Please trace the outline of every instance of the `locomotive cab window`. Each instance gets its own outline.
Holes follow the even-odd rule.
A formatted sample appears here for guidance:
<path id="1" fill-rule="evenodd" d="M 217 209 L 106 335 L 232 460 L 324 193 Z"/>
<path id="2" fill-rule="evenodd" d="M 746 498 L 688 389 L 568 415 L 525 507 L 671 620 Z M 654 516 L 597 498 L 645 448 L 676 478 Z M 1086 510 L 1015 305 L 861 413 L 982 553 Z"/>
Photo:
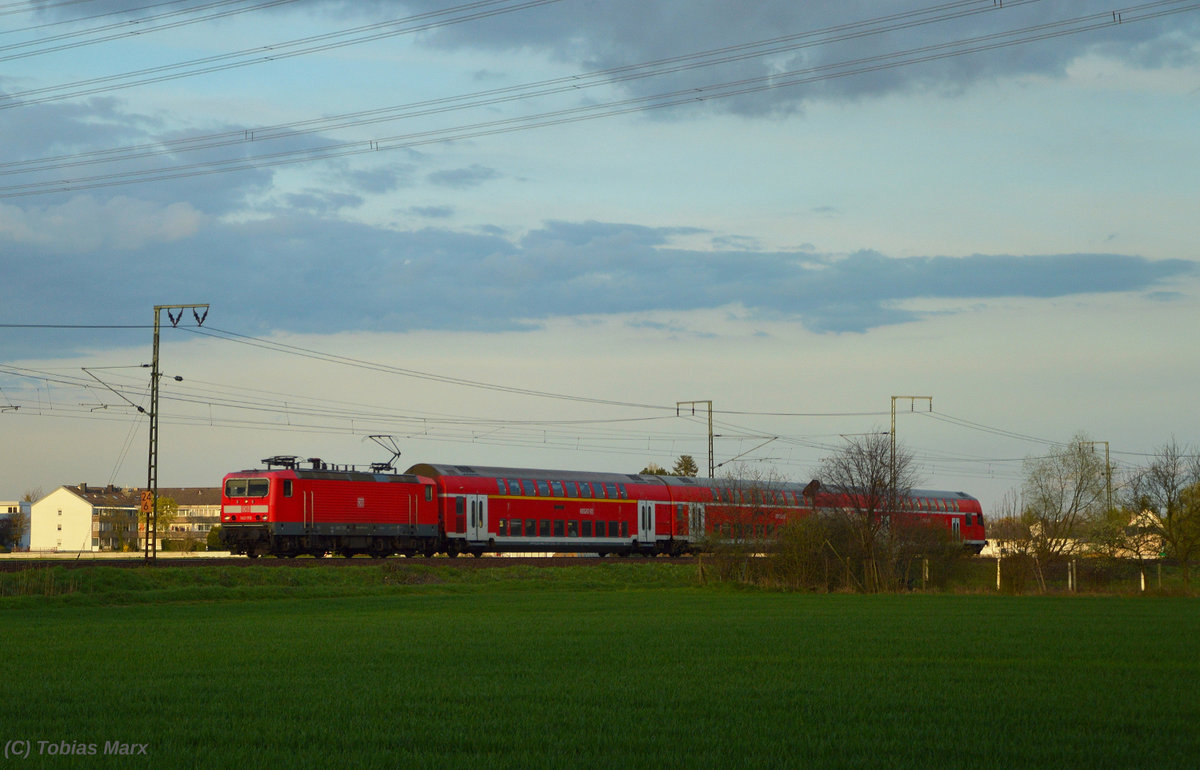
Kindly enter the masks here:
<path id="1" fill-rule="evenodd" d="M 228 479 L 225 486 L 225 496 L 230 497 L 263 497 L 267 496 L 269 485 L 269 479 L 254 478 L 244 479 Z"/>

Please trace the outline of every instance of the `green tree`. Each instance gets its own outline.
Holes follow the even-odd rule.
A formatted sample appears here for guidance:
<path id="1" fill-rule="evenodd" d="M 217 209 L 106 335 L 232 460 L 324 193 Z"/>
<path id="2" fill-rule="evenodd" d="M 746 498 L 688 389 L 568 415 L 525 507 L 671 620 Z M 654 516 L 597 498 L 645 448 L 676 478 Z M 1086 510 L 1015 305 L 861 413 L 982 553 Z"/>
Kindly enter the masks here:
<path id="1" fill-rule="evenodd" d="M 675 463 L 671 473 L 671 475 L 682 477 L 697 477 L 699 469 L 693 457 L 685 454 L 680 456 Z"/>
<path id="2" fill-rule="evenodd" d="M 1171 518 L 1169 545 L 1172 554 L 1180 563 L 1186 584 L 1190 586 L 1190 564 L 1200 553 L 1200 481 L 1184 489 L 1180 497 L 1180 505 Z"/>
<path id="3" fill-rule="evenodd" d="M 648 475 L 665 475 L 681 477 L 697 477 L 699 469 L 694 459 L 691 455 L 681 455 L 676 461 L 672 469 L 668 471 L 657 464 L 652 462 L 646 465 L 640 473 Z"/>
<path id="4" fill-rule="evenodd" d="M 158 496 L 157 501 L 156 530 L 158 541 L 169 539 L 170 527 L 178 515 L 179 505 L 173 498 L 166 496 Z M 148 532 L 147 520 L 148 513 L 139 513 L 139 521 L 143 532 Z"/>

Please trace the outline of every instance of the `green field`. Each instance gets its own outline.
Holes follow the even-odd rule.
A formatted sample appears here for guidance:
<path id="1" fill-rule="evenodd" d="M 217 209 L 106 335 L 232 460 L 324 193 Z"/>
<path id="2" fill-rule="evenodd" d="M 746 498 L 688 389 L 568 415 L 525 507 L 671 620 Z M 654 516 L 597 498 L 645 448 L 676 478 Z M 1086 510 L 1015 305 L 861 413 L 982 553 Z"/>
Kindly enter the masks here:
<path id="1" fill-rule="evenodd" d="M 381 567 L 117 570 L 42 570 L 31 578 L 0 575 L 0 744 L 28 740 L 32 757 L 1 760 L 14 766 L 215 767 L 922 767 L 1196 767 L 1200 756 L 1200 603 L 1188 598 L 795 594 L 696 585 L 690 567 L 613 564 L 563 569 L 464 570 L 389 566 Z M 145 756 L 104 755 L 107 742 L 147 745 Z M 64 744 L 95 748 L 95 756 L 49 756 Z"/>

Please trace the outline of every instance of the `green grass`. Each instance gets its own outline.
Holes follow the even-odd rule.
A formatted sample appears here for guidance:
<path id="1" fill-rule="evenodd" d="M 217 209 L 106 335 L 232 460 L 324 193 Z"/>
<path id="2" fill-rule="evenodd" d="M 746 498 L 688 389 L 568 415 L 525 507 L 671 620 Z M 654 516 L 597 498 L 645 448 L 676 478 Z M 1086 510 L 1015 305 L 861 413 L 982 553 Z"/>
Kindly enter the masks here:
<path id="1" fill-rule="evenodd" d="M 148 742 L 148 757 L 88 756 L 85 764 L 127 767 L 703 767 L 1191 767 L 1200 751 L 1200 607 L 1195 600 L 1146 597 L 877 596 L 789 594 L 693 585 L 687 567 L 613 564 L 587 568 L 482 570 L 434 568 L 183 570 L 97 570 L 77 577 L 73 593 L 0 598 L 0 743 L 15 739 L 71 743 Z M 36 757 L 30 766 L 79 766 L 80 757 Z"/>

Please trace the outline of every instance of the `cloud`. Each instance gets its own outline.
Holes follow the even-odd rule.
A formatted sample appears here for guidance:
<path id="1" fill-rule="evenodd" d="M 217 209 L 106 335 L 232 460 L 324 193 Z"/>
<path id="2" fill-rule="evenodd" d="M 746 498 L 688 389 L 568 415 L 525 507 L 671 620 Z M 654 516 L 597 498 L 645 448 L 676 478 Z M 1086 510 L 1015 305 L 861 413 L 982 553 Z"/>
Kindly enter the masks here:
<path id="1" fill-rule="evenodd" d="M 1185 13 L 1109 27 L 1094 21 L 1113 9 L 1099 0 L 1081 0 L 1067 4 L 1040 3 L 1003 6 L 987 3 L 930 13 L 919 8 L 898 9 L 865 0 L 806 5 L 789 0 L 760 0 L 752 4 L 727 0 L 611 0 L 605 3 L 552 5 L 538 8 L 536 12 L 503 14 L 482 25 L 454 25 L 434 31 L 423 38 L 428 44 L 450 49 L 481 49 L 493 51 L 541 51 L 582 71 L 603 71 L 702 51 L 725 50 L 720 66 L 663 68 L 654 78 L 612 77 L 621 89 L 639 96 L 754 79 L 778 78 L 788 72 L 810 73 L 818 78 L 803 85 L 708 102 L 703 107 L 750 115 L 796 111 L 808 100 L 849 100 L 915 90 L 960 91 L 976 83 L 1019 75 L 1063 76 L 1072 62 L 1095 52 L 1139 67 L 1154 68 L 1194 63 L 1200 58 L 1200 14 Z M 1020 45 L 938 58 L 945 44 L 1018 30 L 1069 30 L 1084 26 L 1088 31 L 1054 38 L 1052 44 Z M 840 64 L 894 54 L 899 57 L 872 61 L 880 66 L 851 77 L 833 76 L 847 69 Z M 741 59 L 731 45 L 774 40 L 764 55 Z M 411 0 L 409 7 L 426 11 L 441 6 L 435 0 Z M 921 64 L 899 67 L 888 66 L 899 60 L 915 58 L 920 51 Z M 1094 20 L 1084 25 L 1062 23 L 1089 16 Z"/>
<path id="2" fill-rule="evenodd" d="M 120 196 L 102 200 L 81 194 L 64 203 L 22 208 L 11 205 L 0 204 L 0 243 L 8 242 L 10 248 L 19 245 L 31 245 L 50 253 L 69 253 L 85 255 L 103 251 L 139 250 L 151 245 L 165 244 L 193 237 L 207 218 L 189 203 L 180 202 L 164 204 Z"/>
<path id="3" fill-rule="evenodd" d="M 435 185 L 461 189 L 479 186 L 485 182 L 500 178 L 500 173 L 494 169 L 478 164 L 472 164 L 471 166 L 463 168 L 442 170 L 428 174 L 426 178 L 428 182 Z"/>
<path id="4" fill-rule="evenodd" d="M 527 329 L 553 318 L 742 307 L 749 318 L 793 321 L 818 332 L 865 332 L 877 327 L 917 321 L 926 316 L 912 302 L 1010 297 L 1048 298 L 1097 293 L 1152 292 L 1160 296 L 1175 289 L 1172 280 L 1197 274 L 1197 263 L 1113 254 L 985 255 L 892 258 L 871 250 L 843 256 L 805 252 L 705 251 L 670 248 L 671 238 L 695 228 L 657 228 L 609 222 L 551 222 L 518 238 L 434 228 L 404 231 L 308 216 L 279 216 L 250 222 L 214 223 L 181 239 L 143 238 L 139 247 L 101 249 L 103 239 L 87 254 L 63 251 L 47 261 L 43 248 L 18 251 L 5 269 L 23 289 L 6 308 L 12 317 L 47 322 L 44 308 L 94 308 L 88 322 L 135 322 L 152 304 L 180 299 L 212 304 L 211 324 L 244 332 L 298 332 L 453 330 L 489 331 Z M 2 358 L 14 355 L 14 342 L 6 339 Z M 170 221 L 168 206 L 158 213 L 160 222 Z M 165 223 L 148 231 L 163 234 Z"/>
<path id="5" fill-rule="evenodd" d="M 411 214 L 425 218 L 436 219 L 445 219 L 453 216 L 455 212 L 454 207 L 442 205 L 432 205 L 428 206 L 417 206 L 409 207 L 408 210 Z"/>

